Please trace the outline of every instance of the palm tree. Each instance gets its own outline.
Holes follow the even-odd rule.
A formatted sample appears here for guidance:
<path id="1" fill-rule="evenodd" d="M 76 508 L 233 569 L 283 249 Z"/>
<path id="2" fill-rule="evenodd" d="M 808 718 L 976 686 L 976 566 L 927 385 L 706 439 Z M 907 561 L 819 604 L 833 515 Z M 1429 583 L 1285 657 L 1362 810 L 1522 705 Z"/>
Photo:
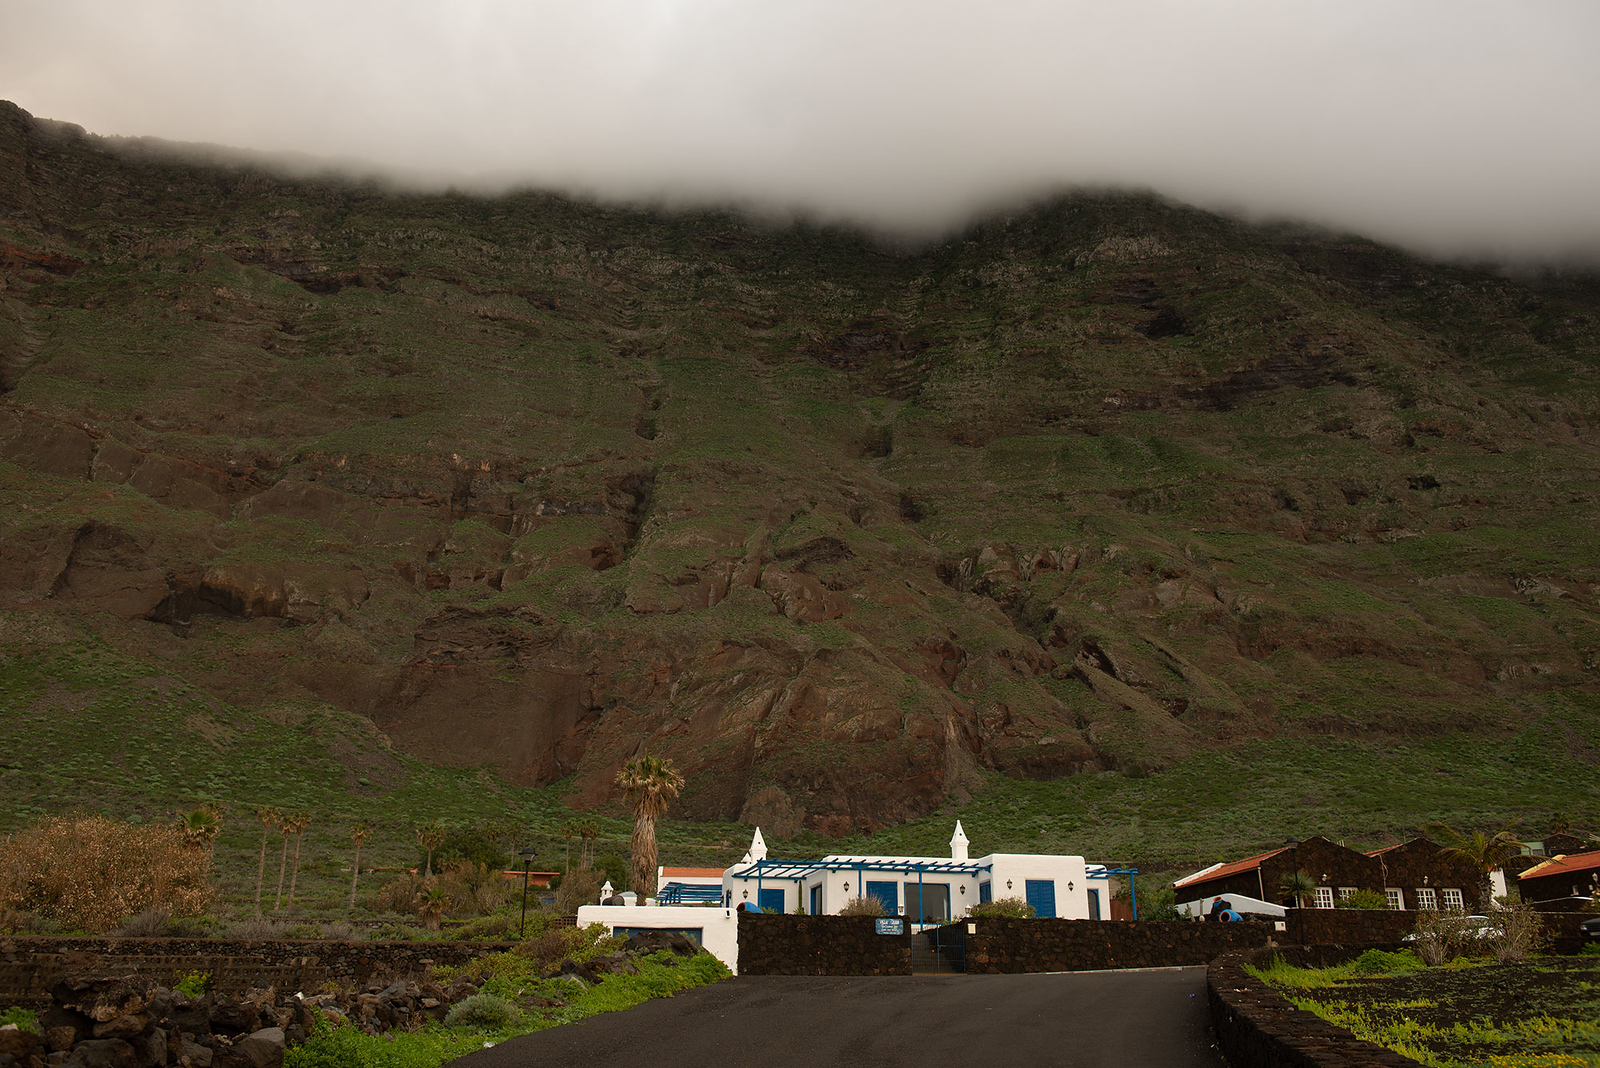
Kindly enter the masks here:
<path id="1" fill-rule="evenodd" d="M 362 845 L 370 834 L 370 825 L 364 821 L 351 824 L 349 831 L 350 837 L 355 849 L 355 853 L 352 866 L 352 879 L 349 903 L 351 911 L 355 908 L 358 878 L 360 873 L 359 860 Z"/>
<path id="2" fill-rule="evenodd" d="M 632 889 L 642 899 L 652 896 L 655 889 L 657 861 L 656 822 L 683 787 L 685 780 L 669 760 L 644 753 L 623 765 L 616 780 L 633 806 L 635 814 L 635 822 L 630 844 L 632 856 Z"/>
<path id="3" fill-rule="evenodd" d="M 221 826 L 220 816 L 216 807 L 209 803 L 191 811 L 176 813 L 185 846 L 196 849 L 204 848 L 210 851 L 216 838 L 220 834 Z"/>
<path id="4" fill-rule="evenodd" d="M 311 821 L 310 814 L 300 813 L 289 818 L 290 831 L 295 837 L 295 845 L 293 867 L 290 877 L 290 885 L 288 901 L 289 908 L 293 907 L 295 890 L 300 862 L 300 854 L 303 837 Z"/>
<path id="5" fill-rule="evenodd" d="M 264 878 L 265 864 L 269 835 L 281 820 L 281 814 L 277 809 L 270 806 L 261 806 L 254 811 L 263 828 L 258 867 L 258 880 L 255 897 L 254 914 L 259 918 Z"/>
<path id="6" fill-rule="evenodd" d="M 451 907 L 452 902 L 448 894 L 443 888 L 435 886 L 426 889 L 420 894 L 419 913 L 427 930 L 438 931 L 440 924 L 440 920 L 444 912 Z"/>
<path id="7" fill-rule="evenodd" d="M 601 831 L 599 824 L 594 819 L 584 819 L 576 824 L 575 832 L 581 839 L 579 868 L 592 867 L 594 860 L 594 844 Z"/>
<path id="8" fill-rule="evenodd" d="M 282 845 L 280 857 L 280 871 L 278 879 L 274 908 L 275 913 L 282 906 L 284 881 L 287 869 L 289 839 L 292 833 L 294 816 L 278 813 L 276 828 L 282 837 Z"/>
<path id="9" fill-rule="evenodd" d="M 570 845 L 572 838 L 578 835 L 578 828 L 576 822 L 572 820 L 567 820 L 562 825 L 560 830 L 564 840 L 563 878 L 570 874 Z"/>
<path id="10" fill-rule="evenodd" d="M 1282 893 L 1290 896 L 1296 907 L 1306 907 L 1306 901 L 1314 898 L 1318 885 L 1315 879 L 1304 869 L 1285 873 L 1280 878 L 1279 888 Z"/>
<path id="11" fill-rule="evenodd" d="M 424 878 L 432 878 L 431 860 L 433 852 L 444 842 L 446 836 L 444 828 L 435 820 L 415 828 L 416 838 L 419 844 L 425 851 L 426 857 Z"/>
<path id="12" fill-rule="evenodd" d="M 1512 858 L 1521 854 L 1524 844 L 1511 833 L 1512 822 L 1491 833 L 1475 830 L 1464 832 L 1440 821 L 1433 821 L 1423 826 L 1424 833 L 1446 839 L 1440 850 L 1441 855 L 1464 863 L 1474 868 L 1480 876 L 1479 892 L 1483 901 L 1487 903 L 1492 899 L 1492 888 L 1489 877 L 1492 872 L 1501 868 Z"/>

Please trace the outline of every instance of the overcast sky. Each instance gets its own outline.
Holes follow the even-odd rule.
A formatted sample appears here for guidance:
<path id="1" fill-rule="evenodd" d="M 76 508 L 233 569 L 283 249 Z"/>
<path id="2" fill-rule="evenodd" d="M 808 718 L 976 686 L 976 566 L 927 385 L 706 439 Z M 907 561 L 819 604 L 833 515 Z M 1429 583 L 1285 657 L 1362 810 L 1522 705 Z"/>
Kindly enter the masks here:
<path id="1" fill-rule="evenodd" d="M 1322 222 L 1439 253 L 1600 257 L 1600 3 L 1595 0 L 1335 0 L 985 0 L 449 0 L 250 0 L 0 0 L 0 94 L 38 115 L 76 122 L 99 134 L 140 135 L 367 159 L 398 171 L 584 190 L 612 196 L 753 202 L 913 230 L 952 226 L 979 210 L 1067 183 L 1142 185 L 1209 207 Z"/>

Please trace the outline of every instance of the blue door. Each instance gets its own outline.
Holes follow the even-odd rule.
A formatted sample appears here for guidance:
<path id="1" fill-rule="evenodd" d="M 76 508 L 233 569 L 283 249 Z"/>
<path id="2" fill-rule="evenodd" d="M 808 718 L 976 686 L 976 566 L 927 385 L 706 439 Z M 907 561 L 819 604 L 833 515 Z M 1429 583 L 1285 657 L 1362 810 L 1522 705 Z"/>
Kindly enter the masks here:
<path id="1" fill-rule="evenodd" d="M 979 900 L 980 904 L 992 901 L 992 882 L 986 881 L 979 884 Z"/>
<path id="2" fill-rule="evenodd" d="M 810 914 L 814 916 L 821 915 L 822 911 L 821 896 L 823 887 L 819 884 L 810 888 Z"/>
<path id="3" fill-rule="evenodd" d="M 758 905 L 765 912 L 783 913 L 785 909 L 785 897 L 783 888 L 761 888 L 758 893 Z"/>
<path id="4" fill-rule="evenodd" d="M 1089 918 L 1093 920 L 1101 920 L 1099 891 L 1096 889 L 1087 889 L 1088 901 Z"/>
<path id="5" fill-rule="evenodd" d="M 883 905 L 886 915 L 894 916 L 900 913 L 899 907 L 898 888 L 896 882 L 890 881 L 866 881 L 866 897 L 878 900 Z"/>
<path id="6" fill-rule="evenodd" d="M 1025 892 L 1027 904 L 1033 906 L 1036 918 L 1052 918 L 1056 916 L 1055 884 L 1053 880 L 1030 880 L 1025 880 Z"/>

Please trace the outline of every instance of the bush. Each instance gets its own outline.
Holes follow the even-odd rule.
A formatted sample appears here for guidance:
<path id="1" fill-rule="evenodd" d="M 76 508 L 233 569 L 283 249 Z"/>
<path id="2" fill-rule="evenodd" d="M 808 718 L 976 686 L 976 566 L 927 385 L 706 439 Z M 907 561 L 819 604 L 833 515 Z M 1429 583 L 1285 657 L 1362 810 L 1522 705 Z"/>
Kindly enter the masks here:
<path id="1" fill-rule="evenodd" d="M 0 1012 L 0 1027 L 7 1025 L 14 1025 L 22 1030 L 29 1031 L 42 1036 L 42 1029 L 38 1024 L 36 1014 L 34 1010 L 17 1007 L 12 1007 Z"/>
<path id="2" fill-rule="evenodd" d="M 1384 910 L 1388 908 L 1388 903 L 1385 895 L 1377 891 L 1366 889 L 1358 889 L 1336 902 L 1336 908 L 1366 910 Z"/>
<path id="3" fill-rule="evenodd" d="M 351 924 L 339 922 L 322 925 L 320 932 L 321 939 L 332 941 L 353 941 L 354 929 Z"/>
<path id="4" fill-rule="evenodd" d="M 283 925 L 275 921 L 262 918 L 254 918 L 236 921 L 225 928 L 226 937 L 237 940 L 260 941 L 282 938 Z"/>
<path id="5" fill-rule="evenodd" d="M 148 910 L 130 918 L 117 929 L 116 934 L 121 937 L 140 938 L 165 937 L 171 934 L 172 922 L 171 912 L 164 908 Z"/>
<path id="6" fill-rule="evenodd" d="M 1407 950 L 1392 952 L 1376 949 L 1369 949 L 1356 958 L 1349 966 L 1353 973 L 1365 975 L 1387 975 L 1415 971 L 1423 966 L 1421 961 L 1414 952 Z"/>
<path id="7" fill-rule="evenodd" d="M 367 900 L 368 907 L 372 912 L 414 915 L 420 895 L 425 883 L 421 876 L 411 873 L 402 873 L 378 888 Z"/>
<path id="8" fill-rule="evenodd" d="M 511 856 L 502 848 L 500 831 L 491 827 L 478 827 L 468 830 L 461 830 L 448 833 L 433 855 L 435 870 L 440 871 L 463 862 L 473 867 L 480 867 L 498 873 L 509 868 L 512 862 Z"/>
<path id="9" fill-rule="evenodd" d="M 437 888 L 442 889 L 452 903 L 450 913 L 456 916 L 477 916 L 495 912 L 510 899 L 516 891 L 511 882 L 503 876 L 500 869 L 460 860 L 448 870 L 441 872 L 436 881 Z"/>
<path id="10" fill-rule="evenodd" d="M 187 916 L 202 914 L 213 895 L 209 851 L 187 847 L 178 829 L 161 825 L 133 825 L 97 816 L 50 816 L 6 841 L 0 871 L 0 909 L 34 913 L 54 919 L 67 927 L 101 933 L 114 930 L 130 916 L 165 909 L 170 915 Z"/>
<path id="11" fill-rule="evenodd" d="M 445 1023 L 446 1027 L 465 1027 L 488 1031 L 498 1031 L 506 1028 L 518 1020 L 519 1012 L 511 1003 L 493 995 L 480 993 L 468 997 L 454 1005 L 446 1016 Z"/>
<path id="12" fill-rule="evenodd" d="M 848 900 L 839 911 L 838 915 L 845 916 L 856 916 L 881 917 L 887 914 L 884 904 L 876 898 L 870 897 L 858 897 Z"/>
<path id="13" fill-rule="evenodd" d="M 176 978 L 171 987 L 175 991 L 180 992 L 193 999 L 203 996 L 210 978 L 209 973 L 197 971 L 181 974 Z"/>
<path id="14" fill-rule="evenodd" d="M 571 959 L 577 964 L 614 951 L 623 941 L 609 935 L 602 924 L 590 924 L 584 927 L 552 926 L 520 944 L 511 952 L 532 962 L 535 971 L 541 974 L 555 969 L 563 960 Z"/>
<path id="15" fill-rule="evenodd" d="M 597 903 L 603 880 L 599 872 L 592 868 L 584 867 L 574 867 L 562 882 L 556 896 L 555 907 L 560 915 L 574 916 L 580 906 Z"/>
<path id="16" fill-rule="evenodd" d="M 1520 903 L 1496 911 L 1491 915 L 1496 924 L 1486 939 L 1489 951 L 1501 964 L 1525 960 L 1529 954 L 1545 946 L 1550 940 L 1539 915 L 1530 904 Z"/>
<path id="17" fill-rule="evenodd" d="M 1421 960 L 1429 966 L 1438 966 L 1470 953 L 1475 953 L 1484 948 L 1478 937 L 1479 929 L 1468 921 L 1465 914 L 1458 912 L 1423 911 L 1419 915 L 1416 928 L 1415 951 Z"/>
<path id="18" fill-rule="evenodd" d="M 974 917 L 1018 918 L 1034 918 L 1037 910 L 1024 899 L 1017 897 L 1008 897 L 993 900 L 973 906 L 970 914 Z"/>

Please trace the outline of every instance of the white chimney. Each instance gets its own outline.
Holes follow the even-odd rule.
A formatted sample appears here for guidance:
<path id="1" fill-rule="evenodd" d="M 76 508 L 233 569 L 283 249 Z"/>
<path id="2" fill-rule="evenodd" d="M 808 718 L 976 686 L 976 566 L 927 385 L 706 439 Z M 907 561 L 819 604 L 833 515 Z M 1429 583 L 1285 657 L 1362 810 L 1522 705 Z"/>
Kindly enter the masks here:
<path id="1" fill-rule="evenodd" d="M 950 842 L 952 860 L 965 862 L 969 860 L 969 840 L 965 834 L 960 821 L 958 820 L 955 829 L 954 834 Z"/>
<path id="2" fill-rule="evenodd" d="M 600 890 L 600 903 L 605 903 L 614 893 L 613 887 L 608 879 Z"/>
<path id="3" fill-rule="evenodd" d="M 765 860 L 768 854 L 768 850 L 759 826 L 755 831 L 750 849 L 747 855 L 750 860 L 755 861 Z"/>

